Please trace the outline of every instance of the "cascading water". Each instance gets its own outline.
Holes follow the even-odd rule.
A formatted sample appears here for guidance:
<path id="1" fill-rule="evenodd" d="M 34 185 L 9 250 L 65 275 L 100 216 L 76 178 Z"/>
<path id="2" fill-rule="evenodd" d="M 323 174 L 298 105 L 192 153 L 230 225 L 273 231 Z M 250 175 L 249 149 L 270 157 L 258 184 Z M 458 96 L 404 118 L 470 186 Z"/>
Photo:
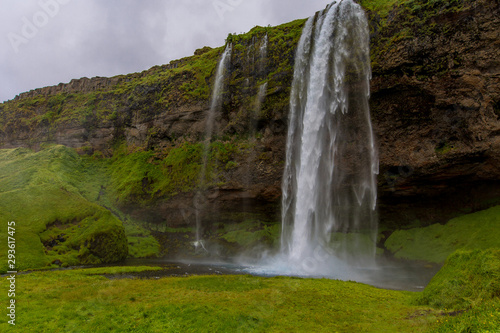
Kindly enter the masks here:
<path id="1" fill-rule="evenodd" d="M 265 60 L 266 56 L 267 58 L 268 39 L 268 35 L 266 34 L 263 38 L 260 49 L 260 56 L 261 60 Z"/>
<path id="2" fill-rule="evenodd" d="M 193 243 L 196 249 L 202 248 L 206 251 L 202 237 L 201 212 L 205 207 L 207 203 L 205 190 L 206 178 L 206 173 L 211 140 L 213 132 L 216 114 L 220 109 L 222 105 L 222 94 L 226 75 L 228 71 L 228 65 L 230 61 L 232 52 L 232 45 L 228 44 L 219 61 L 216 72 L 214 88 L 212 92 L 211 103 L 206 123 L 205 136 L 202 159 L 202 167 L 199 176 L 199 188 L 194 198 L 195 217 L 196 219 L 196 241 Z"/>
<path id="3" fill-rule="evenodd" d="M 280 253 L 269 255 L 259 247 L 260 257 L 255 259 L 255 251 L 241 255 L 236 269 L 259 275 L 294 275 L 354 280 L 379 286 L 400 289 L 419 290 L 431 279 L 423 275 L 413 280 L 424 269 L 411 267 L 398 267 L 388 262 L 377 260 L 378 265 L 374 265 L 375 244 L 377 231 L 376 206 L 376 176 L 378 172 L 378 158 L 376 153 L 368 103 L 370 72 L 368 25 L 362 9 L 352 0 L 339 0 L 307 21 L 297 50 L 290 104 L 290 113 L 286 163 L 283 180 L 283 197 L 282 246 Z M 217 71 L 210 112 L 208 116 L 203 168 L 200 178 L 200 202 L 207 202 L 204 188 L 210 139 L 213 129 L 216 112 L 220 108 L 225 69 L 231 56 L 231 48 L 229 45 L 221 58 Z M 267 90 L 265 62 L 267 58 L 267 35 L 257 46 L 254 38 L 247 54 L 249 73 L 254 73 L 252 82 L 248 79 L 246 88 L 253 87 L 256 81 L 262 83 L 256 93 L 255 112 L 260 112 Z M 197 246 L 205 248 L 201 236 L 201 225 L 197 216 Z M 250 116 L 250 133 L 255 133 L 254 117 Z M 251 166 L 254 159 L 251 152 L 246 166 Z"/>
<path id="4" fill-rule="evenodd" d="M 226 48 L 219 61 L 218 66 L 216 71 L 216 75 L 214 87 L 212 92 L 210 109 L 209 112 L 206 125 L 205 137 L 204 158 L 204 166 L 206 167 L 207 158 L 209 149 L 210 140 L 212 136 L 214 124 L 216 113 L 220 110 L 222 103 L 222 94 L 225 80 L 225 76 L 228 71 L 228 65 L 231 59 L 232 49 L 232 45 L 228 44 Z"/>
<path id="5" fill-rule="evenodd" d="M 258 94 L 256 98 L 256 104 L 255 111 L 257 114 L 260 113 L 260 112 L 262 108 L 262 103 L 263 103 L 266 96 L 267 86 L 268 88 L 268 84 L 267 82 L 261 85 L 260 85 Z"/>
<path id="6" fill-rule="evenodd" d="M 259 71 L 261 75 L 265 75 L 266 69 L 267 60 L 268 46 L 268 35 L 266 34 L 263 38 L 261 44 L 261 46 L 259 52 Z"/>
<path id="7" fill-rule="evenodd" d="M 266 69 L 268 49 L 268 36 L 269 35 L 265 34 L 261 41 L 261 45 L 259 51 L 259 78 L 264 78 L 267 76 Z M 261 112 L 262 104 L 265 98 L 268 85 L 268 81 L 259 86 L 259 90 L 256 99 L 256 106 L 255 111 L 257 114 Z"/>
<path id="8" fill-rule="evenodd" d="M 376 210 L 376 176 L 378 172 L 378 158 L 376 153 L 368 103 L 369 95 L 369 81 L 371 77 L 369 50 L 369 29 L 362 8 L 351 0 L 342 0 L 329 5 L 326 9 L 307 21 L 300 40 L 296 56 L 294 78 L 291 95 L 286 164 L 283 181 L 281 253 L 290 269 L 306 275 L 323 274 L 325 266 L 364 260 L 364 264 L 374 258 L 377 227 Z"/>
<path id="9" fill-rule="evenodd" d="M 251 143 L 256 143 L 257 122 L 261 115 L 262 107 L 266 97 L 268 82 L 260 84 L 260 85 L 256 95 L 253 110 L 249 110 L 248 119 L 248 127 L 250 136 L 249 139 Z M 268 37 L 267 34 L 261 39 L 257 60 L 248 64 L 250 68 L 254 68 L 258 65 L 257 75 L 253 75 L 253 79 L 256 81 L 261 81 L 267 77 L 267 68 L 266 68 L 268 49 Z M 246 189 L 251 187 L 253 172 L 252 168 L 257 162 L 257 150 L 252 150 L 247 154 L 246 169 Z M 247 54 L 255 54 L 255 36 L 252 40 L 252 44 Z M 245 210 L 251 211 L 252 208 L 250 203 L 245 199 Z M 248 219 L 252 218 L 248 215 Z"/>

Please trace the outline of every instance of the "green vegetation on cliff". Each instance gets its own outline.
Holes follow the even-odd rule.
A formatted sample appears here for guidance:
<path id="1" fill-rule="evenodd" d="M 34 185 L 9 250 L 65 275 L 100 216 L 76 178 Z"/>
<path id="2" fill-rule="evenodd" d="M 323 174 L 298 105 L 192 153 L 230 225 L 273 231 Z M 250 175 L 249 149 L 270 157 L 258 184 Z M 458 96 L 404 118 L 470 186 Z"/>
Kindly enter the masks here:
<path id="1" fill-rule="evenodd" d="M 429 36 L 449 36 L 454 33 L 451 17 L 467 14 L 488 0 L 452 0 L 448 1 L 430 0 L 361 0 L 360 4 L 367 9 L 370 18 L 371 40 L 371 55 L 373 71 L 377 74 L 384 65 L 383 59 L 403 46 L 405 41 L 414 41 L 418 38 L 421 44 L 429 43 Z M 410 49 L 407 61 L 402 64 L 404 73 L 409 76 L 415 75 L 422 79 L 436 75 L 442 75 L 450 71 L 449 62 L 460 61 L 458 55 L 451 55 L 443 56 L 438 59 L 425 59 L 425 54 L 419 54 Z"/>
<path id="2" fill-rule="evenodd" d="M 207 188 L 222 184 L 224 180 L 222 174 L 236 164 L 235 159 L 246 153 L 246 144 L 238 141 L 229 141 L 215 140 L 208 145 L 207 158 L 203 180 L 199 178 L 202 173 L 205 144 L 185 142 L 176 146 L 157 151 L 149 151 L 139 150 L 130 152 L 123 146 L 109 162 L 111 182 L 115 197 L 122 203 L 131 202 L 140 203 L 147 205 L 156 199 L 172 197 L 180 193 L 187 192 L 201 188 Z"/>

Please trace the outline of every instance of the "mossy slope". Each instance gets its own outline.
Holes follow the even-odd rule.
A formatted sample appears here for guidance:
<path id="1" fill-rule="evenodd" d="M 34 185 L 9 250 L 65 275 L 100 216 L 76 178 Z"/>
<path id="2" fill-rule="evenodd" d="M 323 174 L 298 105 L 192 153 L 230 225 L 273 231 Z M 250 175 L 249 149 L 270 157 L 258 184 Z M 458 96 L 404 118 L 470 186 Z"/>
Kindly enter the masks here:
<path id="1" fill-rule="evenodd" d="M 224 184 L 224 172 L 231 170 L 238 163 L 234 160 L 242 157 L 248 151 L 248 146 L 243 140 L 214 140 L 205 148 L 201 142 L 184 142 L 178 145 L 155 151 L 139 149 L 129 152 L 123 145 L 108 162 L 113 194 L 121 204 L 132 202 L 141 205 L 148 205 L 159 199 L 169 198 L 178 194 L 192 191 L 200 188 L 205 189 L 212 186 Z M 205 166 L 204 179 L 199 179 L 202 174 L 204 149 L 207 150 L 207 160 Z"/>
<path id="2" fill-rule="evenodd" d="M 436 224 L 423 228 L 415 228 L 407 230 L 400 230 L 396 231 L 389 237 L 385 243 L 386 248 L 398 258 L 402 258 L 440 263 L 444 262 L 447 257 L 457 249 L 479 249 L 500 248 L 500 205 L 486 210 L 466 215 L 452 219 L 446 225 Z"/>
<path id="3" fill-rule="evenodd" d="M 53 262 L 67 265 L 108 263 L 125 258 L 128 252 L 127 241 L 122 224 L 111 212 L 85 198 L 85 190 L 80 191 L 82 175 L 87 172 L 84 165 L 74 150 L 61 146 L 55 146 L 37 153 L 26 149 L 0 150 L 0 218 L 5 224 L 2 236 L 1 270 L 6 271 L 6 259 L 7 221 L 14 221 L 16 229 L 16 268 L 21 269 L 45 267 Z"/>
<path id="4" fill-rule="evenodd" d="M 437 307 L 451 309 L 467 309 L 492 300 L 492 299 L 500 297 L 500 250 L 496 249 L 469 251 L 459 250 L 448 257 L 444 266 L 436 275 L 420 296 L 418 300 L 418 304 L 431 305 Z"/>
<path id="5" fill-rule="evenodd" d="M 451 316 L 438 319 L 441 324 L 437 332 L 497 332 L 500 328 L 500 250 L 496 249 L 489 250 L 457 251 L 448 258 L 443 268 L 439 271 L 426 288 L 416 299 L 416 303 L 420 305 L 428 305 L 445 310 Z"/>

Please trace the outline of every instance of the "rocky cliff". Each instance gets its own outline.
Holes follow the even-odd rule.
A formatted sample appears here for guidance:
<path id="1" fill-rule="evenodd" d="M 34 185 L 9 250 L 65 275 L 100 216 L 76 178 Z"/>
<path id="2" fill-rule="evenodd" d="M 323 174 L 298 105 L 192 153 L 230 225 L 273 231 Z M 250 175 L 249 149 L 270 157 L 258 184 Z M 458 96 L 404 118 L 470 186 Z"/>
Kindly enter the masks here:
<path id="1" fill-rule="evenodd" d="M 475 209 L 499 196 L 498 185 L 500 173 L 500 131 L 500 60 L 498 53 L 500 38 L 499 1 L 457 1 L 443 2 L 427 1 L 410 3 L 403 9 L 390 13 L 385 23 L 375 14 L 371 12 L 373 73 L 371 106 L 379 144 L 381 171 L 379 180 L 382 205 L 400 202 L 409 207 L 420 207 L 420 212 L 412 217 L 419 219 L 439 220 L 442 213 L 457 207 L 467 207 Z M 408 211 L 398 211 L 396 219 L 408 219 Z"/>
<path id="2" fill-rule="evenodd" d="M 117 198 L 131 214 L 153 220 L 166 220 L 169 225 L 191 223 L 200 209 L 208 214 L 214 207 L 243 212 L 258 201 L 261 215 L 277 214 L 285 148 L 289 94 L 293 76 L 294 53 L 305 20 L 299 20 L 274 28 L 256 28 L 244 35 L 229 35 L 227 42 L 233 44 L 233 52 L 225 84 L 222 110 L 218 113 L 212 145 L 210 176 L 204 180 L 208 192 L 202 204 L 195 202 L 200 162 L 192 162 L 200 153 L 217 61 L 224 48 L 197 50 L 194 56 L 140 73 L 108 78 L 82 79 L 21 94 L 13 100 L 0 105 L 0 148 L 25 146 L 36 148 L 45 143 L 63 144 L 98 157 L 123 156 L 129 163 L 118 162 L 117 167 L 137 174 L 133 183 L 120 182 L 125 175 L 116 170 L 116 187 L 123 189 Z M 498 56 L 500 45 L 500 6 L 498 0 L 403 1 L 391 8 L 380 9 L 377 1 L 359 1 L 366 9 L 370 22 L 373 77 L 371 104 L 372 116 L 379 147 L 381 172 L 379 176 L 380 214 L 384 220 L 396 223 L 408 223 L 415 219 L 437 221 L 456 213 L 457 206 L 478 209 L 500 199 L 500 60 Z M 134 156 L 141 156 L 143 162 L 130 163 Z M 179 157 L 181 152 L 191 152 L 191 157 Z M 259 91 L 265 88 L 264 95 L 259 97 Z M 165 178 L 169 179 L 169 185 L 163 184 Z"/>

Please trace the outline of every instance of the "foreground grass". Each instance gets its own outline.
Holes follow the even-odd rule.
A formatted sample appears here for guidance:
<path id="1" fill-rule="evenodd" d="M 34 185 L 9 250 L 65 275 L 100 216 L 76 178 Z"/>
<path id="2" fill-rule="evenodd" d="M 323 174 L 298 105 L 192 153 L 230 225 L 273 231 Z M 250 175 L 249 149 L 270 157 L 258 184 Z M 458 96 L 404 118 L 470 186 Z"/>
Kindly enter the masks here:
<path id="1" fill-rule="evenodd" d="M 16 328 L 26 332 L 425 332 L 437 327 L 441 312 L 425 307 L 410 305 L 416 293 L 384 290 L 353 282 L 290 278 L 267 278 L 247 276 L 200 276 L 152 280 L 130 279 L 113 280 L 94 274 L 125 272 L 132 268 L 99 268 L 95 269 L 48 272 L 38 272 L 18 276 L 16 298 Z M 6 332 L 9 326 L 5 320 L 0 323 L 0 331 Z M 0 295 L 1 304 L 7 304 L 6 293 Z M 6 288 L 6 280 L 2 278 L 2 288 Z"/>
<path id="2" fill-rule="evenodd" d="M 152 279 L 110 279 L 102 274 L 128 274 L 132 272 L 164 270 L 160 267 L 107 267 L 59 271 L 34 272 L 16 276 L 16 328 L 23 332 L 464 332 L 499 332 L 500 325 L 500 250 L 489 249 L 484 251 L 458 251 L 449 257 L 441 271 L 437 274 L 423 292 L 412 292 L 385 290 L 358 283 L 324 279 L 305 279 L 286 277 L 269 278 L 248 276 L 199 276 Z M 6 332 L 11 327 L 6 320 L 0 322 L 0 332 Z M 6 293 L 0 293 L 0 304 L 8 305 L 9 300 Z M 8 291 L 8 282 L 5 277 L 0 280 L 0 288 Z"/>

